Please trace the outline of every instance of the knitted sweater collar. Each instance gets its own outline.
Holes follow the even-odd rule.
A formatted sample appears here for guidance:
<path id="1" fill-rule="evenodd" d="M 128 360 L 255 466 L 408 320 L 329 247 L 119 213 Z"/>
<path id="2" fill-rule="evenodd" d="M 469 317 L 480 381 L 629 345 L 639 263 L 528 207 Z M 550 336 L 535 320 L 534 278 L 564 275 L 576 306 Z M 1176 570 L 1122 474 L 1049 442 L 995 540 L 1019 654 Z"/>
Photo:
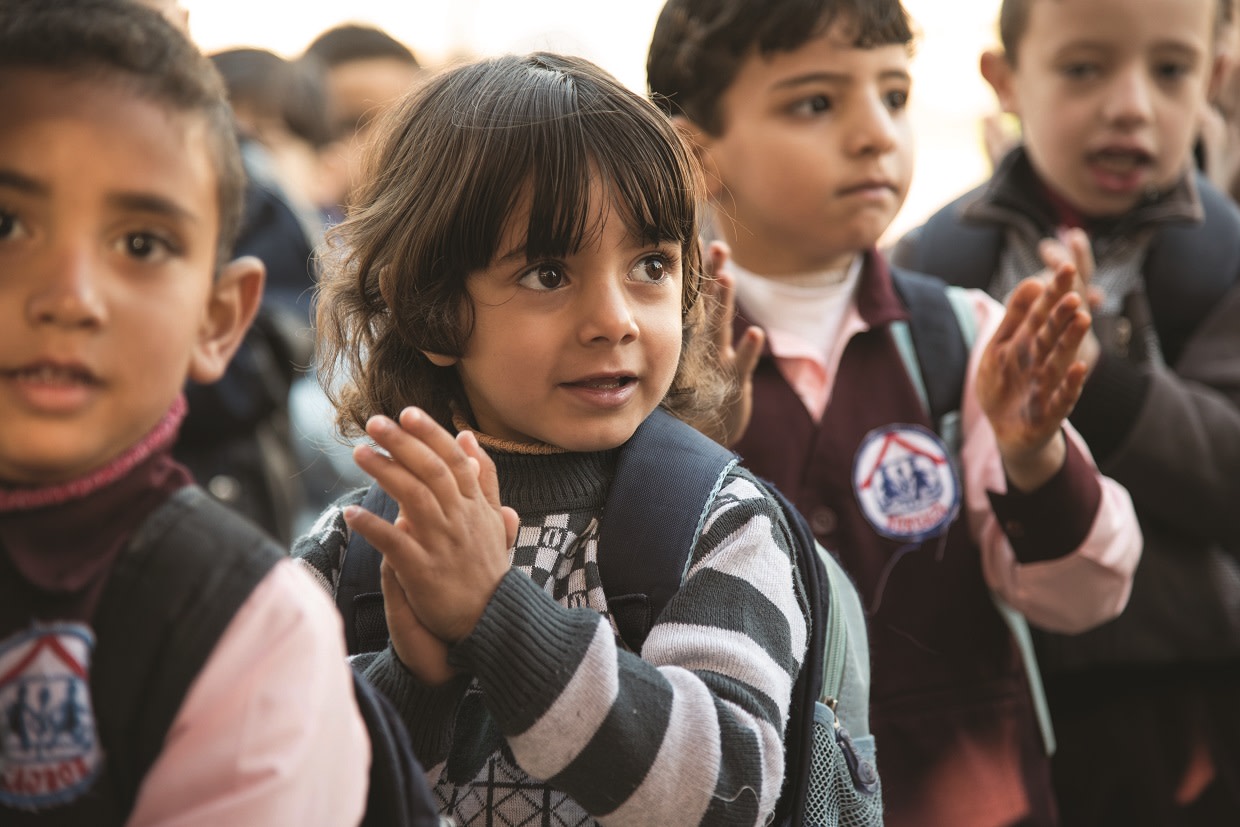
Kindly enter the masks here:
<path id="1" fill-rule="evenodd" d="M 113 561 L 143 520 L 173 492 L 192 481 L 188 471 L 171 458 L 171 448 L 187 406 L 182 397 L 175 404 L 148 435 L 104 467 L 73 481 L 40 488 L 0 488 L 0 567 L 10 569 L 36 593 L 70 600 L 69 614 L 88 617 Z"/>
<path id="2" fill-rule="evenodd" d="M 619 448 L 595 452 L 572 452 L 542 443 L 524 444 L 497 439 L 474 429 L 465 417 L 458 413 L 452 422 L 458 431 L 471 430 L 497 466 L 501 501 L 521 514 L 557 511 L 601 510 L 614 469 Z"/>

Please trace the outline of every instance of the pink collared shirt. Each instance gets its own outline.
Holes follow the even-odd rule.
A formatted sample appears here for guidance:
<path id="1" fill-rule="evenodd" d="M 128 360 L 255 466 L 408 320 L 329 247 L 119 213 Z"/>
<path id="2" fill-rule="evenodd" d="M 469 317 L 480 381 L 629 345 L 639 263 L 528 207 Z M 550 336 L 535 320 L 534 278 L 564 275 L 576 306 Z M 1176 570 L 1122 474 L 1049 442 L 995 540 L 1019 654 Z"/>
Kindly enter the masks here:
<path id="1" fill-rule="evenodd" d="M 190 827 L 294 825 L 308 827 L 358 824 L 364 812 L 370 761 L 370 743 L 355 701 L 339 616 L 334 606 L 308 575 L 288 560 L 279 562 L 260 583 L 235 615 L 190 690 L 167 736 L 165 747 L 142 783 L 128 827 Z"/>

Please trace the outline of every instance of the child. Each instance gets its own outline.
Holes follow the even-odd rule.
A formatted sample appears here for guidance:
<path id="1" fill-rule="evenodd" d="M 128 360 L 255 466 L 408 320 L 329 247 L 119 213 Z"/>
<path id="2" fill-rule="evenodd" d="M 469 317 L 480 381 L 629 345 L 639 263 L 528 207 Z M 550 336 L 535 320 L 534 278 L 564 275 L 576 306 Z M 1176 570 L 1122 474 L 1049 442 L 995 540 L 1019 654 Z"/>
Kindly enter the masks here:
<path id="1" fill-rule="evenodd" d="M 780 792 L 790 688 L 805 652 L 808 608 L 790 557 L 788 526 L 777 503 L 742 469 L 727 472 L 709 509 L 683 585 L 655 621 L 638 655 L 618 643 L 598 572 L 598 529 L 618 449 L 659 405 L 693 422 L 716 411 L 722 392 L 706 337 L 697 229 L 698 170 L 670 123 L 648 102 L 584 60 L 545 53 L 468 64 L 432 78 L 395 110 L 372 160 L 373 175 L 338 235 L 348 256 L 328 260 L 318 307 L 322 365 L 347 372 L 337 402 L 343 428 L 368 434 L 378 446 L 356 448 L 356 461 L 401 507 L 394 524 L 358 507 L 361 490 L 328 511 L 293 551 L 329 585 L 334 584 L 352 531 L 383 553 L 383 596 L 392 644 L 365 666 L 365 673 L 402 711 L 444 812 L 459 823 L 764 824 Z"/>
<path id="2" fill-rule="evenodd" d="M 1236 506 L 1240 492 L 1240 215 L 1226 197 L 1193 172 L 1191 148 L 1214 73 L 1212 50 L 1230 0 L 1007 0 L 999 13 L 1004 52 L 984 55 L 981 67 L 1004 108 L 1020 117 L 1025 144 L 1006 157 L 987 183 L 936 214 L 902 252 L 913 265 L 1006 299 L 1013 286 L 1048 260 L 1073 259 L 1098 303 L 1086 351 L 1091 369 L 1072 419 L 1102 468 L 1130 490 L 1146 538 L 1129 606 L 1118 620 L 1078 638 L 1042 634 L 1037 640 L 1060 742 L 1053 773 L 1066 824 L 1181 825 L 1240 823 L 1240 593 L 1240 527 Z M 945 259 L 934 252 L 952 249 L 960 254 Z"/>
<path id="3" fill-rule="evenodd" d="M 0 666 L 0 823 L 355 825 L 364 807 L 369 749 L 343 653 L 339 621 L 314 584 L 253 527 L 212 504 L 168 453 L 186 406 L 180 392 L 187 377 L 208 382 L 220 376 L 257 308 L 264 275 L 256 259 L 223 260 L 239 224 L 243 183 L 230 113 L 217 74 L 184 36 L 151 9 L 118 0 L 62 0 L 53 4 L 0 0 L 0 246 Z"/>
<path id="4" fill-rule="evenodd" d="M 360 182 L 362 160 L 384 110 L 401 99 L 421 77 L 423 69 L 413 52 L 405 45 L 381 29 L 366 25 L 348 23 L 331 28 L 317 36 L 306 49 L 302 60 L 322 67 L 326 73 L 329 108 L 338 140 L 336 161 L 331 170 L 334 189 L 322 205 L 329 224 L 338 223 L 343 217 L 343 209 L 351 201 Z"/>
<path id="5" fill-rule="evenodd" d="M 1055 824 L 1046 756 L 1031 694 L 1037 675 L 1026 673 L 1014 633 L 1028 632 L 1019 614 L 998 612 L 991 592 L 1034 624 L 1064 632 L 1081 631 L 1113 617 L 1124 607 L 1141 540 L 1125 491 L 1097 474 L 1075 434 L 1061 426 L 1084 377 L 1075 354 L 1089 322 L 1066 265 L 1048 279 L 1023 282 L 1009 313 L 981 293 L 965 294 L 962 313 L 978 331 L 963 386 L 959 456 L 938 437 L 905 367 L 896 333 L 934 308 L 896 292 L 916 282 L 894 278 L 875 246 L 906 194 L 911 172 L 909 23 L 897 0 L 798 2 L 671 0 L 656 24 L 648 61 L 650 90 L 694 140 L 711 186 L 711 223 L 735 253 L 735 300 L 744 319 L 765 329 L 767 344 L 754 374 L 752 423 L 735 445 L 748 467 L 779 485 L 805 513 L 822 544 L 837 551 L 868 606 L 873 667 L 870 710 L 889 826 Z"/>

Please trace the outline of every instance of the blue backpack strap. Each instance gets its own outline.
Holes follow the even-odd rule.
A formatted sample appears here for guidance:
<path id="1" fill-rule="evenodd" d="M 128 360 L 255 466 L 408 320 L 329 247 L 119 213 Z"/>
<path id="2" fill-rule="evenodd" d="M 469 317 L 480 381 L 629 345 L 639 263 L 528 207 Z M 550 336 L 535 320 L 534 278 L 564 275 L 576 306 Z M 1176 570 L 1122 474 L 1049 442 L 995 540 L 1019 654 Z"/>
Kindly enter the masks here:
<path id="1" fill-rule="evenodd" d="M 737 462 L 737 456 L 659 407 L 644 421 L 620 451 L 600 524 L 598 563 L 600 579 L 608 598 L 608 607 L 627 646 L 639 652 L 647 634 L 670 598 L 679 590 L 709 506 L 727 473 Z"/>
<path id="2" fill-rule="evenodd" d="M 343 621 L 348 655 L 377 651 L 387 647 L 388 634 L 380 582 L 380 566 L 383 556 L 357 532 L 351 532 L 342 564 L 335 600 Z M 389 522 L 393 522 L 399 510 L 399 505 L 376 484 L 372 484 L 359 505 Z"/>

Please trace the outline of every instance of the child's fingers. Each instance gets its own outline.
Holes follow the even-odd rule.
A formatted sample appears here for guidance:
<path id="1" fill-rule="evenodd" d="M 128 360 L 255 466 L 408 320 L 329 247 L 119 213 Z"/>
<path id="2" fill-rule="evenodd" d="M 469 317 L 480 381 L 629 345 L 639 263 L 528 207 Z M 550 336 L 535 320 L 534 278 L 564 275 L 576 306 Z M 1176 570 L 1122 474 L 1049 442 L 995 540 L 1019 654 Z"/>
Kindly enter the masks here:
<path id="1" fill-rule="evenodd" d="M 513 508 L 506 506 L 502 506 L 500 510 L 505 527 L 506 545 L 510 550 L 514 545 L 519 528 L 519 515 Z"/>
<path id="2" fill-rule="evenodd" d="M 447 520 L 447 515 L 440 497 L 400 460 L 382 455 L 368 445 L 359 445 L 353 448 L 353 457 L 356 464 L 362 471 L 372 477 L 379 486 L 400 505 L 402 511 L 416 516 L 417 521 L 430 519 L 442 522 Z"/>
<path id="3" fill-rule="evenodd" d="M 400 661 L 420 680 L 431 685 L 439 685 L 453 678 L 454 670 L 448 666 L 446 645 L 425 628 L 416 614 L 396 571 L 384 557 L 380 570 L 385 616 L 390 639 Z"/>
<path id="4" fill-rule="evenodd" d="M 1077 271 L 1078 285 L 1089 285 L 1092 281 L 1095 269 L 1095 263 L 1090 242 L 1086 233 L 1081 228 L 1066 228 L 1060 231 L 1059 236 L 1069 251 Z"/>
<path id="5" fill-rule="evenodd" d="M 457 435 L 456 441 L 461 449 L 476 465 L 476 478 L 480 492 L 493 507 L 497 508 L 501 507 L 497 469 L 491 458 L 479 444 L 476 437 L 472 431 L 463 431 Z"/>
<path id="6" fill-rule="evenodd" d="M 424 563 L 424 553 L 421 547 L 407 531 L 402 530 L 400 524 L 403 518 L 398 517 L 395 523 L 390 523 L 379 516 L 359 506 L 350 506 L 344 509 L 344 518 L 351 531 L 356 531 L 387 559 L 395 561 L 402 566 L 418 567 Z"/>
<path id="7" fill-rule="evenodd" d="M 369 464 L 362 468 L 378 480 L 382 474 L 387 482 L 379 481 L 385 490 L 404 504 L 400 496 L 402 490 L 412 497 L 420 497 L 421 493 L 408 485 L 393 490 L 387 483 L 400 484 L 402 480 L 401 472 L 419 483 L 446 509 L 461 498 L 463 486 L 466 490 L 477 490 L 477 470 L 449 433 L 418 409 L 408 408 L 401 412 L 399 424 L 384 416 L 374 416 L 366 424 L 367 434 L 389 454 L 396 469 Z M 355 459 L 362 466 L 363 454 L 355 450 Z"/>
<path id="8" fill-rule="evenodd" d="M 426 468 L 447 487 L 443 490 L 436 490 L 439 495 L 445 497 L 455 493 L 473 496 L 478 493 L 478 468 L 457 442 L 455 436 L 441 426 L 423 411 L 415 407 L 407 407 L 400 412 L 399 421 L 401 429 L 431 450 L 439 462 L 428 460 Z M 445 466 L 455 484 L 455 490 L 441 474 Z M 427 479 L 428 485 L 438 488 Z"/>
<path id="9" fill-rule="evenodd" d="M 735 369 L 737 377 L 741 382 L 748 381 L 752 375 L 761 356 L 765 342 L 765 333 L 761 328 L 754 326 L 749 326 L 735 346 Z"/>
<path id="10" fill-rule="evenodd" d="M 1082 337 L 1088 329 L 1090 319 L 1089 315 L 1083 308 L 1083 299 L 1077 293 L 1070 293 L 1061 297 L 1052 308 L 1041 328 L 1036 331 L 1036 362 L 1040 365 L 1066 353 L 1074 360 Z"/>
<path id="11" fill-rule="evenodd" d="M 1012 339 L 1023 326 L 1033 306 L 1041 296 L 1046 288 L 1035 278 L 1029 278 L 1022 281 L 1012 293 L 1008 299 L 1004 315 L 991 339 L 994 344 L 1002 344 Z"/>
<path id="12" fill-rule="evenodd" d="M 716 277 L 726 272 L 726 268 L 730 259 L 731 251 L 726 242 L 717 239 L 709 242 L 706 247 L 704 258 L 704 266 L 706 274 L 712 277 Z"/>

